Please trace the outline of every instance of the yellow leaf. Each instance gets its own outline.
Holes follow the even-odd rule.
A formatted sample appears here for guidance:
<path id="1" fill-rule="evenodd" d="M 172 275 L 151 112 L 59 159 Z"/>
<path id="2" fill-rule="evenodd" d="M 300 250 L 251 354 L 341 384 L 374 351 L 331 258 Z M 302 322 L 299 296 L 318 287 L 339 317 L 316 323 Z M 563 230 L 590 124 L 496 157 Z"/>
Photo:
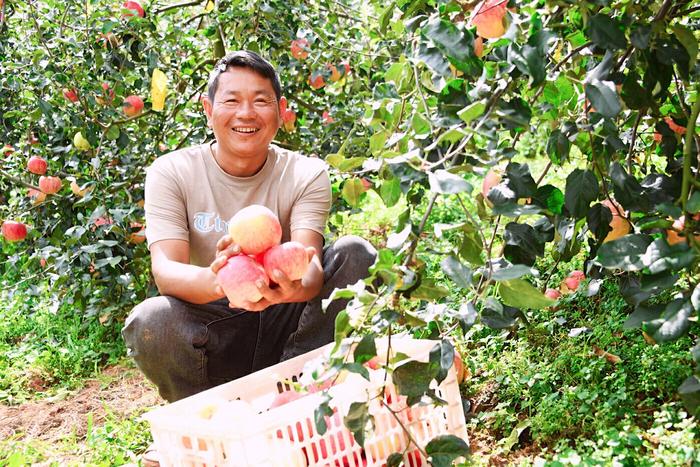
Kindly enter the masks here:
<path id="1" fill-rule="evenodd" d="M 207 13 L 212 11 L 213 10 L 215 5 L 213 0 L 210 0 L 207 4 L 204 10 Z"/>
<path id="2" fill-rule="evenodd" d="M 151 91 L 152 109 L 155 111 L 162 111 L 164 108 L 164 104 L 167 93 L 167 77 L 160 69 L 154 69 L 152 74 Z"/>

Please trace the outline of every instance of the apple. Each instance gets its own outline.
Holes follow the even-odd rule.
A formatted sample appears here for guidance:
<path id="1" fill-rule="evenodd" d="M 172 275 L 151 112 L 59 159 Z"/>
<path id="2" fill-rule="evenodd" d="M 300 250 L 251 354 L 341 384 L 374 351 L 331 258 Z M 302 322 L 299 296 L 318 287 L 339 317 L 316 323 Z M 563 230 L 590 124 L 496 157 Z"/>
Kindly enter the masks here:
<path id="1" fill-rule="evenodd" d="M 130 95 L 124 99 L 123 110 L 125 114 L 129 117 L 134 117 L 138 116 L 142 112 L 144 105 L 142 98 L 136 95 Z"/>
<path id="2" fill-rule="evenodd" d="M 263 297 L 256 285 L 258 281 L 262 281 L 269 286 L 269 279 L 265 272 L 264 268 L 252 258 L 246 255 L 238 255 L 229 258 L 226 264 L 217 272 L 217 280 L 232 305 L 240 307 L 245 301 L 252 302 L 257 302 Z"/>
<path id="3" fill-rule="evenodd" d="M 501 37 L 506 32 L 506 24 L 505 17 L 508 0 L 484 0 L 475 8 L 471 18 L 471 24 L 476 27 L 477 34 L 483 38 L 492 39 Z"/>
<path id="4" fill-rule="evenodd" d="M 325 110 L 322 115 L 323 124 L 326 125 L 330 124 L 334 122 L 334 120 L 329 111 Z"/>
<path id="5" fill-rule="evenodd" d="M 502 177 L 499 170 L 492 168 L 487 173 L 483 180 L 481 193 L 484 200 L 488 205 L 492 204 L 488 199 L 487 195 L 492 188 L 500 183 L 502 179 Z"/>
<path id="6" fill-rule="evenodd" d="M 453 364 L 455 371 L 457 383 L 459 384 L 463 383 L 468 373 L 468 371 L 465 367 L 460 353 L 455 349 Z"/>
<path id="7" fill-rule="evenodd" d="M 10 145 L 9 144 L 5 144 L 2 150 L 4 155 L 7 156 L 8 156 L 14 153 L 15 152 L 14 148 Z"/>
<path id="8" fill-rule="evenodd" d="M 106 225 L 111 225 L 113 222 L 111 218 L 101 216 L 96 218 L 93 222 L 94 227 L 98 227 Z"/>
<path id="9" fill-rule="evenodd" d="M 82 151 L 86 151 L 90 149 L 92 147 L 91 146 L 88 140 L 83 136 L 81 132 L 77 132 L 74 136 L 73 140 L 73 144 L 75 148 Z"/>
<path id="10" fill-rule="evenodd" d="M 59 177 L 47 176 L 41 176 L 39 180 L 39 186 L 40 190 L 48 195 L 57 193 L 61 189 L 62 185 L 62 181 Z"/>
<path id="11" fill-rule="evenodd" d="M 27 170 L 32 173 L 39 175 L 44 175 L 47 170 L 47 164 L 46 160 L 38 156 L 32 156 L 28 161 L 27 166 Z"/>
<path id="12" fill-rule="evenodd" d="M 239 246 L 242 252 L 247 255 L 257 255 L 280 243 L 282 235 L 282 229 L 277 217 L 271 210 L 264 206 L 260 205 L 250 205 L 240 210 L 233 216 L 229 222 L 228 230 L 233 242 Z"/>
<path id="13" fill-rule="evenodd" d="M 579 286 L 581 281 L 585 279 L 585 275 L 582 271 L 574 270 L 568 276 L 568 277 L 563 280 L 562 284 L 562 288 L 564 292 L 573 292 L 577 290 Z"/>
<path id="14" fill-rule="evenodd" d="M 631 229 L 631 223 L 624 217 L 620 214 L 625 214 L 625 210 L 616 202 L 610 199 L 606 199 L 601 202 L 601 204 L 607 207 L 612 213 L 612 219 L 609 224 L 612 230 L 607 235 L 603 241 L 603 243 L 614 240 L 628 234 Z"/>
<path id="15" fill-rule="evenodd" d="M 41 267 L 44 268 L 46 267 L 47 263 L 46 259 L 42 257 L 39 262 Z"/>
<path id="16" fill-rule="evenodd" d="M 146 239 L 145 232 L 145 227 L 141 223 L 137 222 L 130 222 L 130 232 L 127 238 L 128 243 L 135 244 L 139 244 L 143 243 Z"/>
<path id="17" fill-rule="evenodd" d="M 145 17 L 145 12 L 143 8 L 139 2 L 134 0 L 130 0 L 123 3 L 122 8 L 129 11 L 123 13 L 122 16 L 125 17 L 130 17 L 136 15 L 140 17 Z"/>
<path id="18" fill-rule="evenodd" d="M 305 247 L 301 242 L 293 241 L 274 246 L 266 251 L 263 258 L 263 264 L 265 271 L 270 278 L 274 278 L 273 273 L 274 270 L 279 270 L 286 275 L 288 279 L 292 281 L 299 280 L 304 276 L 309 264 L 309 258 Z"/>
<path id="19" fill-rule="evenodd" d="M 32 200 L 32 204 L 36 206 L 37 205 L 41 204 L 46 198 L 46 193 L 42 192 L 42 191 L 30 188 L 28 191 L 28 197 Z"/>
<path id="20" fill-rule="evenodd" d="M 675 122 L 671 117 L 667 116 L 664 120 L 672 131 L 677 134 L 680 135 L 684 135 L 686 132 L 686 127 L 684 127 L 675 123 Z"/>
<path id="21" fill-rule="evenodd" d="M 670 245 L 674 245 L 680 243 L 687 243 L 688 240 L 684 232 L 685 228 L 685 216 L 681 216 L 673 222 L 671 229 L 666 230 L 667 237 L 667 241 Z M 700 214 L 696 214 L 693 218 L 696 222 L 700 220 Z M 694 236 L 695 240 L 700 243 L 700 234 Z"/>
<path id="22" fill-rule="evenodd" d="M 331 64 L 327 64 L 326 66 L 328 70 L 330 70 L 331 74 L 329 79 L 331 80 L 329 81 L 335 82 L 339 81 L 342 77 L 341 73 L 338 70 L 335 65 Z"/>
<path id="23" fill-rule="evenodd" d="M 78 102 L 79 100 L 76 89 L 74 88 L 69 89 L 65 87 L 62 91 L 64 97 L 71 102 L 74 103 Z"/>
<path id="24" fill-rule="evenodd" d="M 70 181 L 70 186 L 71 190 L 75 195 L 79 197 L 84 197 L 90 190 L 91 192 L 92 187 L 81 188 L 81 186 L 77 184 L 78 183 L 74 180 Z"/>
<path id="25" fill-rule="evenodd" d="M 483 43 L 483 39 L 481 36 L 477 36 L 474 41 L 474 55 L 480 59 L 483 55 L 484 48 Z"/>
<path id="26" fill-rule="evenodd" d="M 309 78 L 308 82 L 311 87 L 316 90 L 320 89 L 321 88 L 325 85 L 325 82 L 322 74 L 316 74 L 312 73 Z"/>
<path id="27" fill-rule="evenodd" d="M 309 44 L 306 39 L 302 38 L 303 39 L 296 39 L 291 42 L 290 50 L 293 57 L 298 60 L 303 60 L 307 58 L 309 54 Z"/>
<path id="28" fill-rule="evenodd" d="M 4 238 L 10 242 L 14 242 L 21 241 L 25 239 L 27 235 L 27 228 L 25 224 L 15 221 L 7 220 L 2 223 L 2 225 L 0 229 Z"/>
<path id="29" fill-rule="evenodd" d="M 295 128 L 296 114 L 295 112 L 287 107 L 288 103 L 286 97 L 282 96 L 280 99 L 280 115 L 282 122 L 282 126 L 286 132 L 293 132 Z"/>
<path id="30" fill-rule="evenodd" d="M 558 300 L 561 296 L 561 292 L 558 290 L 550 288 L 547 288 L 544 294 L 547 297 L 553 300 Z"/>

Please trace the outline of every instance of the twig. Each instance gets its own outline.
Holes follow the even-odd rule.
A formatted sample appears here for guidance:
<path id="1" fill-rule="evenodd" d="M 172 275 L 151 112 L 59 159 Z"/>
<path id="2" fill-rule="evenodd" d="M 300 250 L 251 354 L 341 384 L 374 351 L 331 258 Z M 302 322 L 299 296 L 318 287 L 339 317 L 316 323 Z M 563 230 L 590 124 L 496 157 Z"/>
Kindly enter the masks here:
<path id="1" fill-rule="evenodd" d="M 0 176 L 7 179 L 16 184 L 24 186 L 34 190 L 41 191 L 40 188 L 22 180 L 13 176 L 5 171 L 1 169 L 0 170 Z"/>
<path id="2" fill-rule="evenodd" d="M 687 124 L 685 136 L 685 144 L 683 154 L 683 173 L 681 199 L 682 211 L 687 214 L 687 205 L 690 189 L 691 179 L 693 179 L 692 170 L 692 145 L 694 138 L 696 124 L 700 110 L 700 85 L 696 89 L 696 100 L 694 104 Z M 689 228 L 690 223 L 686 223 L 686 229 Z"/>
<path id="3" fill-rule="evenodd" d="M 192 6 L 196 6 L 201 4 L 206 0 L 195 0 L 171 5 L 158 9 L 153 12 L 154 15 L 158 15 L 173 9 L 184 8 Z"/>
<path id="4" fill-rule="evenodd" d="M 627 165 L 628 173 L 632 173 L 633 168 L 632 165 L 632 161 L 634 153 L 634 149 L 637 137 L 637 130 L 643 116 L 646 112 L 646 109 L 640 109 L 633 128 L 632 138 L 631 141 L 627 158 Z"/>

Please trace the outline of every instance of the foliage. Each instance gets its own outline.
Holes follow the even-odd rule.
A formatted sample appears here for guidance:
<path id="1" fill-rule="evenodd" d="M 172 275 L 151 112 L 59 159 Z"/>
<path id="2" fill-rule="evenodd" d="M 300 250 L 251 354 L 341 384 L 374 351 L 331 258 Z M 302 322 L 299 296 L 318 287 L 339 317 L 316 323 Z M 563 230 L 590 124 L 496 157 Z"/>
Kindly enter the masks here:
<path id="1" fill-rule="evenodd" d="M 633 310 L 624 327 L 641 328 L 648 340 L 659 343 L 696 338 L 700 295 L 698 268 L 700 204 L 696 126 L 699 109 L 697 9 L 684 2 L 636 2 L 492 1 L 399 0 L 390 2 L 204 1 L 165 6 L 155 1 L 146 5 L 146 17 L 124 16 L 118 2 L 25 2 L 3 2 L 0 29 L 2 128 L 7 145 L 0 172 L 1 218 L 25 221 L 32 228 L 26 241 L 3 244 L 2 288 L 24 290 L 24 281 L 46 285 L 54 299 L 90 319 L 121 321 L 129 307 L 154 291 L 149 281 L 146 248 L 132 234 L 141 229 L 144 168 L 158 155 L 207 138 L 198 98 L 214 61 L 227 50 L 245 48 L 261 52 L 279 68 L 290 113 L 278 138 L 281 145 L 324 157 L 333 170 L 336 220 L 379 197 L 387 208 L 403 206 L 376 234 L 382 247 L 371 280 L 337 293 L 353 299 L 337 330 L 339 337 L 353 332 L 379 334 L 400 329 L 437 339 L 468 330 L 479 321 L 496 329 L 530 328 L 553 303 L 541 293 L 583 260 L 587 281 L 577 293 L 595 296 L 612 273 L 621 277 L 621 294 Z M 38 177 L 25 169 L 30 155 L 46 158 L 50 174 L 77 181 L 76 191 L 62 190 L 40 202 L 41 196 L 27 197 L 27 188 L 37 190 Z M 700 409 L 700 366 L 680 386 L 681 397 L 692 414 Z M 149 96 L 155 70 L 165 72 L 170 90 L 163 111 L 156 111 Z M 143 114 L 127 118 L 120 107 L 129 95 L 139 95 L 147 102 Z M 632 229 L 619 239 L 606 241 L 615 217 L 628 220 Z M 76 91 L 77 103 L 64 96 L 63 89 Z M 490 170 L 494 187 L 481 185 Z M 691 354 L 700 362 L 699 340 Z M 497 18 L 484 26 L 486 13 Z"/>

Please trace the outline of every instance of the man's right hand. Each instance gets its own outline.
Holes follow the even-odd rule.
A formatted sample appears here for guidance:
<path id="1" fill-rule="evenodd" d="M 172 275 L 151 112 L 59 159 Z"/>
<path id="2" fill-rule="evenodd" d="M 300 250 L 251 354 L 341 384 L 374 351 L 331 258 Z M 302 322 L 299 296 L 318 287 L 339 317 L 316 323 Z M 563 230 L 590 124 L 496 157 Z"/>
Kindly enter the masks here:
<path id="1" fill-rule="evenodd" d="M 216 256 L 210 267 L 213 273 L 216 274 L 227 262 L 228 258 L 241 254 L 240 247 L 234 243 L 230 235 L 226 234 L 217 242 L 216 249 L 217 249 Z"/>

